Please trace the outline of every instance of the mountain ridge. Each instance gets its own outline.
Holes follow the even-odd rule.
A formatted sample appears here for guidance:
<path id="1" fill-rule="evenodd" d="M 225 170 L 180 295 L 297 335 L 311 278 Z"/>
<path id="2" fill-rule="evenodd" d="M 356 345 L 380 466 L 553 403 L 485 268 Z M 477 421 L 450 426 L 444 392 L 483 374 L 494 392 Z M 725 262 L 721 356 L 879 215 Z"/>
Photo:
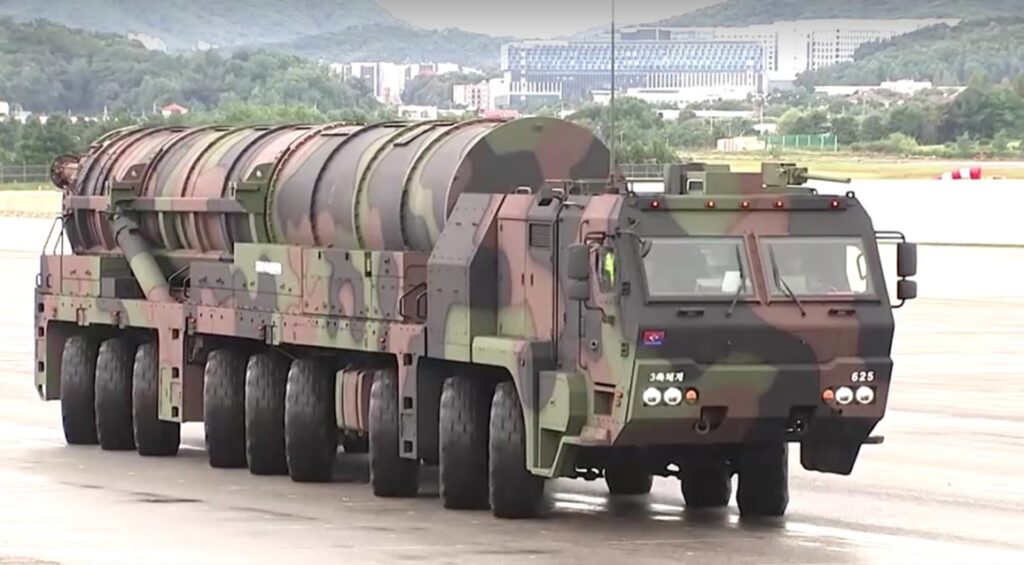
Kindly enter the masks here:
<path id="1" fill-rule="evenodd" d="M 975 18 L 1005 16 L 1018 12 L 1023 7 L 1020 0 L 819 0 L 813 3 L 802 0 L 726 0 L 718 4 L 651 23 L 650 26 L 678 27 L 741 26 L 771 23 L 777 21 L 808 19 L 857 18 L 882 19 L 915 18 Z"/>
<path id="2" fill-rule="evenodd" d="M 19 23 L 44 20 L 75 29 L 124 35 L 143 34 L 161 39 L 171 50 L 190 50 L 200 41 L 226 47 L 265 42 L 291 41 L 303 36 L 339 31 L 350 27 L 375 24 L 411 28 L 408 23 L 395 17 L 373 0 L 247 0 L 248 10 L 239 10 L 234 0 L 205 0 L 199 8 L 190 0 L 165 0 L 150 3 L 141 10 L 139 0 L 48 0 L 44 5 L 36 0 L 0 0 L 0 17 L 9 17 Z"/>

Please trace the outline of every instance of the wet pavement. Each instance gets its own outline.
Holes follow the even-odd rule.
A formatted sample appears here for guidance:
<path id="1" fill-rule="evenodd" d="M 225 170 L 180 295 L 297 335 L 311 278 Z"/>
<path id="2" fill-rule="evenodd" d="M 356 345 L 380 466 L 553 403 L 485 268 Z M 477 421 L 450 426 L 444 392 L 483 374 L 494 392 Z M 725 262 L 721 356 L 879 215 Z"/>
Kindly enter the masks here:
<path id="1" fill-rule="evenodd" d="M 32 388 L 31 293 L 36 253 L 1 253 L 0 318 L 0 563 L 475 563 L 631 563 L 1024 563 L 1024 301 L 917 301 L 898 313 L 895 380 L 888 416 L 878 430 L 888 438 L 883 445 L 866 446 L 852 477 L 804 472 L 793 449 L 789 514 L 783 520 L 740 520 L 735 508 L 691 513 L 684 509 L 676 480 L 658 479 L 651 496 L 610 498 L 602 482 L 560 480 L 549 484 L 546 516 L 536 521 L 498 521 L 487 512 L 444 511 L 437 497 L 436 472 L 427 472 L 423 494 L 416 500 L 378 500 L 369 493 L 365 456 L 340 456 L 334 484 L 296 485 L 284 477 L 254 477 L 244 470 L 214 470 L 205 461 L 201 423 L 184 426 L 182 454 L 172 459 L 143 459 L 132 453 L 103 452 L 97 447 L 67 447 L 62 440 L 59 404 L 39 402 Z"/>

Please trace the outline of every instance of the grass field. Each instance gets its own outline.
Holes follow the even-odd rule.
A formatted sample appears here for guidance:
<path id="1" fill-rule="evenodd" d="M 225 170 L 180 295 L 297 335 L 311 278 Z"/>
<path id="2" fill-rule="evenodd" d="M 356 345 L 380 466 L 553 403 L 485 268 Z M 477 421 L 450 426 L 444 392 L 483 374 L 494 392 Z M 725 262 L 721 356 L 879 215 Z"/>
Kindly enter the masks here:
<path id="1" fill-rule="evenodd" d="M 35 183 L 0 183 L 0 191 L 51 191 L 56 189 L 51 183 L 45 182 L 37 182 Z"/>
<path id="2" fill-rule="evenodd" d="M 710 152 L 706 153 L 687 154 L 688 158 L 694 161 L 731 165 L 734 171 L 759 171 L 761 162 L 774 160 L 795 163 L 809 168 L 812 173 L 861 179 L 932 179 L 946 172 L 963 167 L 978 165 L 982 167 L 984 178 L 1024 179 L 1024 162 L 990 161 L 986 162 L 948 161 L 917 159 L 907 159 L 903 160 L 838 154 L 825 155 L 810 153 L 791 154 L 776 158 L 766 154 L 750 154 L 736 155 Z"/>

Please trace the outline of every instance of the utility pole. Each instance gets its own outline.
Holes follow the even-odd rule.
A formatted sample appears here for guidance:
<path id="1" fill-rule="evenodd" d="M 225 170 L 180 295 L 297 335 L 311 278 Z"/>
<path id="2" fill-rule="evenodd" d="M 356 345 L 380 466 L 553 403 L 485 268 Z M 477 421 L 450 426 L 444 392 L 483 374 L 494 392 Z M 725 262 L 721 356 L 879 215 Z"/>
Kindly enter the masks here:
<path id="1" fill-rule="evenodd" d="M 610 104 L 610 132 L 609 139 L 611 152 L 609 178 L 613 185 L 616 180 L 615 176 L 617 155 L 616 157 L 616 134 L 615 130 L 616 120 L 615 109 L 616 87 L 616 25 L 615 0 L 611 0 L 611 81 Z"/>

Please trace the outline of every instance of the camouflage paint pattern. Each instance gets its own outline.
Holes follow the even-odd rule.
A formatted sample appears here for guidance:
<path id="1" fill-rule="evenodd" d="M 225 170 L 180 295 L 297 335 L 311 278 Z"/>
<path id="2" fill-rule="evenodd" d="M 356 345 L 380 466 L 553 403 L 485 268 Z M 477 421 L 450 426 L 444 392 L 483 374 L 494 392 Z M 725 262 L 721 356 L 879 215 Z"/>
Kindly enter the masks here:
<path id="1" fill-rule="evenodd" d="M 131 129 L 100 139 L 86 156 L 60 160 L 54 179 L 64 188 L 75 256 L 43 256 L 37 293 L 36 383 L 43 398 L 59 398 L 59 360 L 63 339 L 86 327 L 107 333 L 136 328 L 156 335 L 160 350 L 161 419 L 187 422 L 201 417 L 203 343 L 219 339 L 245 340 L 302 354 L 313 350 L 337 358 L 336 417 L 340 429 L 366 431 L 369 375 L 383 366 L 396 369 L 400 381 L 402 456 L 431 458 L 437 429 L 423 375 L 438 368 L 448 373 L 474 368 L 503 372 L 515 381 L 526 413 L 528 468 L 542 476 L 574 476 L 576 454 L 592 447 L 726 445 L 765 440 L 801 442 L 804 467 L 848 474 L 860 448 L 884 413 L 891 371 L 892 313 L 884 291 L 866 300 L 804 298 L 801 303 L 769 294 L 761 243 L 768 236 L 845 236 L 861 240 L 874 289 L 885 288 L 872 222 L 855 197 L 824 197 L 790 184 L 807 178 L 790 167 L 767 166 L 759 175 L 687 165 L 660 195 L 640 195 L 592 181 L 607 176 L 609 152 L 590 132 L 558 119 L 526 119 L 509 122 L 342 124 L 256 128 Z M 691 237 L 738 238 L 754 293 L 735 300 L 687 298 L 651 301 L 640 243 L 654 237 L 684 240 Z M 846 384 L 860 371 L 871 371 L 877 395 L 872 404 L 839 406 L 822 393 Z M 579 243 L 590 248 L 589 299 L 569 298 L 568 252 Z M 643 391 L 670 386 L 653 378 L 664 373 L 683 375 L 676 384 L 698 396 L 677 406 L 647 406 Z M 614 252 L 613 283 L 602 284 L 603 250 Z M 687 178 L 704 183 L 701 194 L 686 194 Z M 642 339 L 647 330 L 663 332 L 656 346 Z M 805 430 L 791 429 L 795 417 L 805 421 Z"/>

